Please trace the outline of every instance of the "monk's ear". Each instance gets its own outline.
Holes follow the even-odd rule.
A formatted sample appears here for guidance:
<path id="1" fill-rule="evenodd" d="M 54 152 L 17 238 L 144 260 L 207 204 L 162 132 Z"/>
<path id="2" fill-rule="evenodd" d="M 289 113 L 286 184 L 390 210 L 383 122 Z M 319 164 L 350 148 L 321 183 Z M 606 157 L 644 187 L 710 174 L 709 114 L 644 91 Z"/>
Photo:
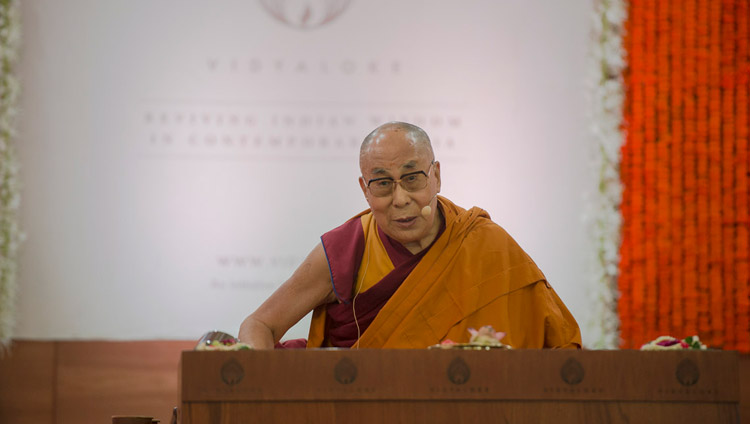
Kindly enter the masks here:
<path id="1" fill-rule="evenodd" d="M 439 193 L 441 189 L 441 181 L 440 166 L 440 162 L 436 161 L 434 165 L 434 169 L 435 175 L 437 182 L 437 192 Z"/>
<path id="2" fill-rule="evenodd" d="M 358 180 L 364 196 L 368 203 L 369 205 L 369 201 L 366 183 L 363 177 L 359 177 L 359 179 Z"/>

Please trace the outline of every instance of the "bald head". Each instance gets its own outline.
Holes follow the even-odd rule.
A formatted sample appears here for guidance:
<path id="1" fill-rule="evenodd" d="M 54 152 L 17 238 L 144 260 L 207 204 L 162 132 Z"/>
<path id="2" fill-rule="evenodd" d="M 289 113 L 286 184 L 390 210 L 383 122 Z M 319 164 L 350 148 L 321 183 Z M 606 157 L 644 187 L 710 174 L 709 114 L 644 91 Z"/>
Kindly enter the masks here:
<path id="1" fill-rule="evenodd" d="M 423 150 L 430 156 L 430 160 L 434 160 L 434 154 L 429 137 L 426 132 L 416 125 L 396 121 L 383 124 L 371 132 L 363 141 L 360 151 L 360 167 L 362 168 L 363 164 L 369 152 L 376 146 L 381 145 L 381 143 L 388 143 L 389 137 L 395 136 L 400 139 L 406 139 L 412 146 L 416 150 Z"/>

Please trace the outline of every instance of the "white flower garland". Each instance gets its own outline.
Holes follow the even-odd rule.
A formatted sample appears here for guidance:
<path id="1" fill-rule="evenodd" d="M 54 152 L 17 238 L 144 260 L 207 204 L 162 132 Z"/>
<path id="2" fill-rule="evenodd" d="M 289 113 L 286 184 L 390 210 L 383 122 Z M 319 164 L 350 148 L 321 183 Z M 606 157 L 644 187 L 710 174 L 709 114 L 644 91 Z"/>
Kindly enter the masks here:
<path id="1" fill-rule="evenodd" d="M 15 127 L 18 110 L 16 106 L 20 91 L 20 84 L 14 73 L 14 65 L 18 58 L 18 50 L 20 42 L 20 6 L 18 0 L 0 0 L 0 348 L 9 346 L 12 337 L 15 321 L 15 300 L 17 281 L 17 252 L 22 237 L 18 221 L 18 214 L 20 203 L 20 193 L 18 177 L 19 166 L 12 142 L 16 135 Z"/>
<path id="2" fill-rule="evenodd" d="M 596 255 L 592 279 L 594 283 L 593 292 L 594 309 L 589 327 L 596 340 L 588 345 L 595 348 L 617 348 L 619 344 L 619 318 L 617 312 L 617 285 L 620 237 L 622 218 L 620 211 L 622 188 L 619 175 L 620 151 L 624 138 L 621 128 L 623 116 L 624 90 L 622 72 L 626 64 L 623 42 L 624 25 L 627 13 L 626 0 L 597 0 L 594 5 L 593 24 L 594 39 L 592 57 L 592 93 L 591 128 L 595 149 L 595 170 L 599 184 L 589 207 Z"/>

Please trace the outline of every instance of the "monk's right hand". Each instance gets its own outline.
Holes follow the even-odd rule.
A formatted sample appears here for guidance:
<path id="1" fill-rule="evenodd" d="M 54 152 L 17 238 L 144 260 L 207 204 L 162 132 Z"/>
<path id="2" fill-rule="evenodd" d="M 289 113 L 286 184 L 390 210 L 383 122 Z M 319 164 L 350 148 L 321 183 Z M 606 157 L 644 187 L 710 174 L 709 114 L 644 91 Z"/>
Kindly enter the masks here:
<path id="1" fill-rule="evenodd" d="M 256 349 L 272 349 L 275 345 L 291 327 L 316 307 L 336 300 L 331 282 L 330 271 L 323 246 L 319 243 L 310 253 L 289 279 L 278 288 L 259 308 L 245 319 L 240 327 L 239 336 L 240 341 L 249 345 Z"/>

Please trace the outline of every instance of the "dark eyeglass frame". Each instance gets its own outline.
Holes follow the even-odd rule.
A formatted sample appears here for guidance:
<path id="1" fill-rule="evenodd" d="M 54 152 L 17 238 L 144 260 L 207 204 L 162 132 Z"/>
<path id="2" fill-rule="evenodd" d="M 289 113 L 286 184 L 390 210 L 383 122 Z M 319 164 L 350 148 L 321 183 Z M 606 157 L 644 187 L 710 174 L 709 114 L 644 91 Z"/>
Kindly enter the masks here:
<path id="1" fill-rule="evenodd" d="M 416 171 L 401 175 L 399 179 L 394 179 L 390 177 L 383 177 L 372 179 L 367 182 L 367 187 L 370 191 L 370 184 L 374 182 L 389 180 L 393 183 L 391 190 L 391 195 L 397 184 L 399 184 L 405 191 L 413 192 L 402 185 L 401 185 L 401 181 L 410 176 L 421 174 L 425 176 L 429 180 L 431 173 L 432 168 L 435 162 L 433 159 L 428 167 L 428 172 L 426 173 L 422 170 Z M 420 188 L 416 190 L 420 190 L 425 187 Z M 385 196 L 379 196 L 384 198 Z"/>

